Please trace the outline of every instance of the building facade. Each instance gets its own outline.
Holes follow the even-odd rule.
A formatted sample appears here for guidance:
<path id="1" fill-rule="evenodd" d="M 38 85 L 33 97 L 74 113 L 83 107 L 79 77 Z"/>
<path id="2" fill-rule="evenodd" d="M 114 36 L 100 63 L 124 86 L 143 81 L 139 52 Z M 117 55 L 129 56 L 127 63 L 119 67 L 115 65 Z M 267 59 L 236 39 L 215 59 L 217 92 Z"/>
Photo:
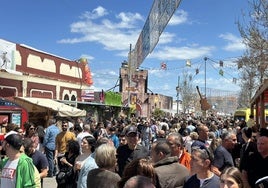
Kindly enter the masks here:
<path id="1" fill-rule="evenodd" d="M 133 114 L 137 117 L 150 117 L 155 109 L 172 110 L 173 101 L 172 97 L 166 96 L 152 92 L 148 93 L 148 70 L 140 70 L 130 71 L 127 63 L 122 63 L 120 70 L 120 79 L 119 90 L 122 94 L 122 100 L 123 106 L 128 106 L 133 110 L 132 114 Z"/>

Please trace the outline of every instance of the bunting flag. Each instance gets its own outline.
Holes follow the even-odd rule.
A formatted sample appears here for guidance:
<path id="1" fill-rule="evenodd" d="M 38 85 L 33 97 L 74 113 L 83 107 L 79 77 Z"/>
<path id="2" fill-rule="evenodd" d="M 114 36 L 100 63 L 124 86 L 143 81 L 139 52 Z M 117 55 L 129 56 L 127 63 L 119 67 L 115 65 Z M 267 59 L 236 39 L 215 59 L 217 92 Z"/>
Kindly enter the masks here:
<path id="1" fill-rule="evenodd" d="M 186 66 L 191 67 L 191 61 L 189 60 L 186 61 Z"/>
<path id="2" fill-rule="evenodd" d="M 219 73 L 222 77 L 224 73 L 224 72 L 221 68 L 219 71 Z"/>
<path id="3" fill-rule="evenodd" d="M 100 102 L 103 103 L 105 99 L 105 94 L 103 90 L 103 88 L 99 95 Z"/>
<path id="4" fill-rule="evenodd" d="M 167 67 L 166 63 L 162 62 L 161 64 L 161 68 L 162 70 L 166 70 L 167 68 Z"/>
<path id="5" fill-rule="evenodd" d="M 240 60 L 238 63 L 238 69 L 242 68 L 243 66 L 243 64 Z"/>
<path id="6" fill-rule="evenodd" d="M 199 74 L 199 69 L 197 67 L 196 71 L 196 75 Z"/>
<path id="7" fill-rule="evenodd" d="M 233 83 L 237 84 L 235 83 L 237 83 L 237 79 L 235 78 L 233 78 Z"/>
<path id="8" fill-rule="evenodd" d="M 220 67 L 223 67 L 223 61 L 220 61 L 219 63 Z"/>

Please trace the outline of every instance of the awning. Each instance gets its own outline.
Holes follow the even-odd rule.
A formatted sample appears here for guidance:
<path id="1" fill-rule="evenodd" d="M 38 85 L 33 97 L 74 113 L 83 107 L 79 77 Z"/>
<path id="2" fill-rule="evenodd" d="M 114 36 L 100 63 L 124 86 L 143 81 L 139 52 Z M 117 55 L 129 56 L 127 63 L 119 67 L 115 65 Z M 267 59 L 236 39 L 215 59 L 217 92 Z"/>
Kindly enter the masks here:
<path id="1" fill-rule="evenodd" d="M 81 117 L 86 116 L 86 112 L 85 110 L 81 110 L 75 107 L 67 105 L 63 103 L 58 102 L 51 99 L 26 97 L 15 97 L 14 100 L 15 102 L 23 107 L 29 112 L 50 112 L 48 111 L 56 112 L 58 116 L 63 117 Z"/>

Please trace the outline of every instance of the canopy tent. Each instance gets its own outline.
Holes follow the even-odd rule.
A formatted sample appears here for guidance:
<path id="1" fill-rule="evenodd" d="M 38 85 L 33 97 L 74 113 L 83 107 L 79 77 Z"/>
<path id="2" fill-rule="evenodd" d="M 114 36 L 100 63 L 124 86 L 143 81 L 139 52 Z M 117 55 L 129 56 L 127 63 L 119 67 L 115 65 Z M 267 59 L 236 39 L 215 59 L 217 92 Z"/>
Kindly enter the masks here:
<path id="1" fill-rule="evenodd" d="M 50 112 L 56 112 L 57 114 L 57 116 L 64 117 L 81 117 L 86 116 L 86 112 L 85 110 L 81 110 L 72 106 L 67 105 L 63 103 L 55 101 L 51 99 L 40 98 L 26 97 L 15 97 L 14 100 L 15 102 L 23 107 L 29 112 L 37 112 L 35 113 L 44 112 L 48 112 L 50 115 Z"/>

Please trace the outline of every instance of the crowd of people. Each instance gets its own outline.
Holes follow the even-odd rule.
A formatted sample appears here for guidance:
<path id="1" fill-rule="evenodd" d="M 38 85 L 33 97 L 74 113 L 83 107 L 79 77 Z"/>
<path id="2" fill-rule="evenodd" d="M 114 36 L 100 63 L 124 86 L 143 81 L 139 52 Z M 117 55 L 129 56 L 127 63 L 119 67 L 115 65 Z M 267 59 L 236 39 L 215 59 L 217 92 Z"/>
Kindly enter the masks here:
<path id="1" fill-rule="evenodd" d="M 0 165 L 1 173 L 1 187 L 17 188 L 28 187 L 43 187 L 43 178 L 56 178 L 58 187 L 83 188 L 173 188 L 177 187 L 190 188 L 243 188 L 268 187 L 268 129 L 260 127 L 253 122 L 248 122 L 213 116 L 207 118 L 197 117 L 190 115 L 186 116 L 154 119 L 136 118 L 118 118 L 103 122 L 85 121 L 81 118 L 73 120 L 69 118 L 63 119 L 49 119 L 49 127 L 38 126 L 29 122 L 24 125 L 24 131 L 13 124 L 7 124 L 5 138 L 1 145 L 1 161 Z"/>

